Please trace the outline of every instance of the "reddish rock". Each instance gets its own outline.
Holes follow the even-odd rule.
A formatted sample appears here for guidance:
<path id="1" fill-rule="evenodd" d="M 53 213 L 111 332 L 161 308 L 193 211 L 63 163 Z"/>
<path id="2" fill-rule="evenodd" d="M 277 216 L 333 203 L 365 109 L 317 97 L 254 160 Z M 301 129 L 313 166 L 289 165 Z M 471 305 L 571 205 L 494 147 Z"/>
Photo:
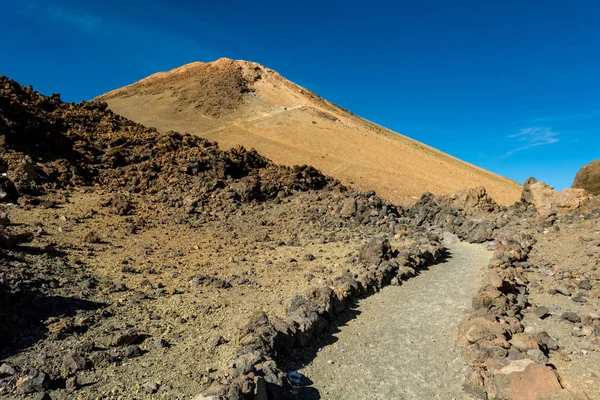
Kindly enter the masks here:
<path id="1" fill-rule="evenodd" d="M 590 196 L 582 189 L 573 189 L 569 188 L 556 193 L 552 187 L 543 182 L 538 182 L 533 184 L 529 188 L 531 194 L 532 202 L 536 208 L 540 218 L 545 218 L 554 213 L 566 213 L 581 208 L 583 204 L 587 202 Z"/>
<path id="2" fill-rule="evenodd" d="M 464 347 L 470 343 L 475 343 L 481 340 L 493 340 L 497 338 L 502 338 L 506 332 L 505 328 L 499 323 L 482 318 L 475 318 L 471 320 L 466 320 L 459 326 L 458 335 L 458 342 L 461 347 Z"/>
<path id="3" fill-rule="evenodd" d="M 513 336 L 509 342 L 511 344 L 520 350 L 526 352 L 529 350 L 535 350 L 539 349 L 539 343 L 538 338 L 533 335 L 526 333 L 518 333 Z"/>
<path id="4" fill-rule="evenodd" d="M 559 382 L 555 372 L 549 367 L 544 366 L 535 363 L 529 359 L 513 361 L 499 371 L 493 374 L 488 393 L 491 398 L 496 398 L 518 400 L 528 400 L 546 398 L 543 396 L 550 396 L 562 391 L 562 387 Z"/>

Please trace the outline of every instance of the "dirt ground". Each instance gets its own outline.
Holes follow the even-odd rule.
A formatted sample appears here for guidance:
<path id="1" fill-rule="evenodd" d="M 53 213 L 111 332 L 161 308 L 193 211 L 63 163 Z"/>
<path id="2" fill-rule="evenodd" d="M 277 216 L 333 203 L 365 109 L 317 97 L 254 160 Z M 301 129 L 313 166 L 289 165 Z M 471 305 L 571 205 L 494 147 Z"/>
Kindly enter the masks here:
<path id="1" fill-rule="evenodd" d="M 557 342 L 559 349 L 550 352 L 549 362 L 557 367 L 564 385 L 584 391 L 593 399 L 600 397 L 600 304 L 600 222 L 597 218 L 589 219 L 578 217 L 573 221 L 556 222 L 554 227 L 539 230 L 538 239 L 531 256 L 532 262 L 539 266 L 529 274 L 532 285 L 530 300 L 532 306 L 524 321 L 528 325 L 539 331 L 547 331 Z M 548 313 L 541 318 L 533 312 L 540 307 L 546 307 Z M 563 316 L 566 313 L 575 313 L 573 322 Z M 560 287 L 567 288 L 567 296 L 555 290 Z"/>
<path id="2" fill-rule="evenodd" d="M 101 398 L 101 394 L 124 398 L 143 398 L 144 384 L 155 381 L 166 398 L 188 398 L 198 393 L 224 370 L 237 339 L 234 334 L 246 323 L 250 314 L 258 310 L 274 315 L 284 316 L 284 304 L 294 294 L 309 286 L 324 284 L 328 278 L 346 273 L 359 246 L 378 231 L 372 226 L 354 226 L 331 214 L 326 201 L 319 201 L 314 193 L 306 193 L 275 204 L 241 206 L 238 213 L 192 229 L 172 222 L 160 223 L 137 234 L 130 234 L 128 216 L 114 216 L 102 209 L 103 193 L 99 190 L 91 193 L 73 193 L 67 203 L 35 213 L 16 207 L 6 207 L 12 223 L 22 227 L 32 227 L 44 232 L 29 245 L 34 249 L 42 249 L 50 243 L 58 249 L 70 249 L 63 259 L 65 263 L 85 266 L 85 272 L 61 292 L 105 306 L 93 316 L 110 313 L 110 317 L 102 317 L 84 333 L 63 339 L 42 341 L 3 361 L 11 364 L 26 365 L 40 353 L 46 354 L 42 365 L 60 364 L 66 349 L 75 349 L 83 343 L 93 343 L 96 348 L 109 349 L 115 336 L 131 330 L 147 336 L 140 347 L 144 354 L 100 369 L 83 371 L 76 376 L 79 386 L 76 398 Z M 99 236 L 98 243 L 82 243 L 82 237 L 91 230 Z M 73 394 L 59 390 L 50 392 L 53 398 L 72 398 Z M 82 283 L 90 279 L 95 282 L 91 288 Z M 99 357 L 102 351 L 91 351 L 90 356 Z M 156 340 L 165 340 L 167 347 L 157 344 Z"/>

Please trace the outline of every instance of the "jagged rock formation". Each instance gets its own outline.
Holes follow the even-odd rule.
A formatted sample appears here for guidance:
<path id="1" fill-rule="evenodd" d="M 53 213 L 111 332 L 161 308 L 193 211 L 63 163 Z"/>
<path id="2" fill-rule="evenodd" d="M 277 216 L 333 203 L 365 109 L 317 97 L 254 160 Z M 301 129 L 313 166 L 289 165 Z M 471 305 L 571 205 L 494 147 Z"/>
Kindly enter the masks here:
<path id="1" fill-rule="evenodd" d="M 570 211 L 579 209 L 589 200 L 589 196 L 585 190 L 568 188 L 556 193 L 552 187 L 543 182 L 537 182 L 530 185 L 528 189 L 531 196 L 531 202 L 536 207 L 539 218 L 546 218 L 554 214 L 564 214 Z"/>

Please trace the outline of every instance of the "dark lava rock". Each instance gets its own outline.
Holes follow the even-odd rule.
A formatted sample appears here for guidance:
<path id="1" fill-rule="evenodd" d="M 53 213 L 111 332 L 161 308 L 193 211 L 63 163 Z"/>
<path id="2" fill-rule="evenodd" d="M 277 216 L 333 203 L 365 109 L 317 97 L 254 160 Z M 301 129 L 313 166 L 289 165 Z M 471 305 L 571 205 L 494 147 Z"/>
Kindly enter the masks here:
<path id="1" fill-rule="evenodd" d="M 129 201 L 124 197 L 121 195 L 116 195 L 111 201 L 115 214 L 122 216 L 127 215 L 132 211 L 133 207 L 130 201 Z"/>
<path id="2" fill-rule="evenodd" d="M 16 188 L 14 184 L 11 180 L 4 176 L 0 176 L 0 202 L 6 202 L 15 203 L 19 195 Z"/>
<path id="3" fill-rule="evenodd" d="M 161 338 L 159 339 L 157 339 L 152 343 L 154 347 L 158 349 L 162 348 L 166 348 L 170 347 L 170 345 L 165 339 Z"/>
<path id="4" fill-rule="evenodd" d="M 78 371 L 88 369 L 90 366 L 90 362 L 86 358 L 79 354 L 75 353 L 71 353 L 64 356 L 61 367 L 61 371 L 64 376 L 69 376 L 74 374 Z"/>
<path id="5" fill-rule="evenodd" d="M 82 240 L 84 243 L 88 243 L 92 244 L 95 243 L 99 243 L 101 240 L 97 233 L 93 231 L 89 231 L 83 235 Z"/>
<path id="6" fill-rule="evenodd" d="M 343 218 L 350 218 L 354 216 L 357 210 L 357 206 L 356 199 L 351 197 L 352 198 L 346 198 L 343 202 L 342 207 L 340 211 L 340 216 Z"/>
<path id="7" fill-rule="evenodd" d="M 540 343 L 546 348 L 549 350 L 555 351 L 559 349 L 559 347 L 557 343 L 547 332 L 543 331 L 544 332 L 541 332 L 537 335 Z"/>
<path id="8" fill-rule="evenodd" d="M 141 343 L 145 339 L 144 335 L 134 332 L 128 332 L 121 334 L 116 337 L 113 342 L 113 346 L 124 346 Z"/>
<path id="9" fill-rule="evenodd" d="M 565 296 L 571 296 L 571 293 L 567 287 L 563 285 L 560 285 L 556 287 L 556 291 L 561 294 Z"/>
<path id="10" fill-rule="evenodd" d="M 359 259 L 363 264 L 368 265 L 379 265 L 382 261 L 389 260 L 392 254 L 390 244 L 388 239 L 382 238 L 373 238 L 371 241 L 365 244 L 360 248 L 359 255 Z"/>
<path id="11" fill-rule="evenodd" d="M 126 348 L 124 353 L 124 357 L 129 358 L 134 358 L 142 355 L 142 351 L 138 345 L 131 345 Z"/>
<path id="12" fill-rule="evenodd" d="M 9 226 L 11 222 L 9 218 L 7 213 L 4 212 L 0 212 L 0 226 L 5 226 L 3 227 Z"/>
<path id="13" fill-rule="evenodd" d="M 577 313 L 573 312 L 566 312 L 562 314 L 562 318 L 572 323 L 579 323 L 581 322 L 581 318 Z"/>
<path id="14" fill-rule="evenodd" d="M 25 379 L 18 384 L 18 388 L 22 393 L 29 394 L 43 391 L 48 388 L 49 382 L 50 381 L 48 377 L 44 372 L 34 369 L 32 369 Z"/>
<path id="15" fill-rule="evenodd" d="M 584 280 L 579 283 L 579 288 L 585 290 L 591 290 L 592 286 L 590 281 L 588 280 Z"/>
<path id="16" fill-rule="evenodd" d="M 533 200 L 530 187 L 532 184 L 537 183 L 537 179 L 533 177 L 529 177 L 525 182 L 523 186 L 523 190 L 521 196 L 521 201 L 526 204 L 532 204 Z"/>
<path id="17" fill-rule="evenodd" d="M 549 316 L 549 310 L 547 307 L 541 306 L 543 307 L 538 307 L 533 310 L 533 312 L 538 318 L 543 319 Z"/>
<path id="18" fill-rule="evenodd" d="M 576 296 L 572 297 L 572 299 L 571 300 L 576 303 L 586 303 L 587 301 L 587 300 L 584 295 L 580 293 Z"/>
<path id="19" fill-rule="evenodd" d="M 212 337 L 208 342 L 210 346 L 215 347 L 217 347 L 225 342 L 224 338 L 221 336 L 217 335 L 217 336 Z"/>
<path id="20" fill-rule="evenodd" d="M 315 256 L 313 254 L 307 253 L 309 254 L 304 255 L 303 259 L 306 261 L 311 261 L 315 260 Z"/>

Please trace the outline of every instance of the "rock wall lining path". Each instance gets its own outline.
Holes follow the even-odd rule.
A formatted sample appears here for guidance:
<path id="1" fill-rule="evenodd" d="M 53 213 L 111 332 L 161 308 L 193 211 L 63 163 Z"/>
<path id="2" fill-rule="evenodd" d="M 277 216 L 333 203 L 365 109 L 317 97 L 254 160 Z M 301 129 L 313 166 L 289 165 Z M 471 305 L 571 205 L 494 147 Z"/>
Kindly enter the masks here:
<path id="1" fill-rule="evenodd" d="M 197 400 L 208 398 L 247 399 L 274 399 L 289 398 L 291 390 L 287 376 L 277 363 L 281 355 L 290 353 L 293 349 L 303 347 L 325 330 L 330 323 L 335 323 L 338 315 L 358 298 L 377 292 L 387 285 L 396 284 L 415 276 L 419 270 L 443 258 L 446 252 L 436 236 L 424 235 L 416 246 L 401 252 L 393 252 L 386 239 L 375 238 L 360 251 L 364 262 L 371 262 L 366 271 L 359 274 L 348 273 L 334 279 L 331 286 L 314 288 L 294 297 L 287 306 L 287 316 L 285 320 L 275 317 L 270 317 L 263 313 L 256 313 L 240 333 L 239 338 L 240 347 L 228 371 L 229 379 L 225 382 L 214 382 Z"/>
<path id="2" fill-rule="evenodd" d="M 310 397 L 311 388 L 300 388 L 298 398 L 347 399 L 467 399 L 462 387 L 467 366 L 456 343 L 456 334 L 459 323 L 470 307 L 470 299 L 476 294 L 482 270 L 489 262 L 492 254 L 482 246 L 463 243 L 449 245 L 449 255 L 448 259 L 422 272 L 418 278 L 410 280 L 398 287 L 392 286 L 386 288 L 376 295 L 359 301 L 357 310 L 360 314 L 341 328 L 334 343 L 321 349 L 316 358 L 300 372 L 313 382 L 312 387 L 318 390 L 320 396 Z"/>

